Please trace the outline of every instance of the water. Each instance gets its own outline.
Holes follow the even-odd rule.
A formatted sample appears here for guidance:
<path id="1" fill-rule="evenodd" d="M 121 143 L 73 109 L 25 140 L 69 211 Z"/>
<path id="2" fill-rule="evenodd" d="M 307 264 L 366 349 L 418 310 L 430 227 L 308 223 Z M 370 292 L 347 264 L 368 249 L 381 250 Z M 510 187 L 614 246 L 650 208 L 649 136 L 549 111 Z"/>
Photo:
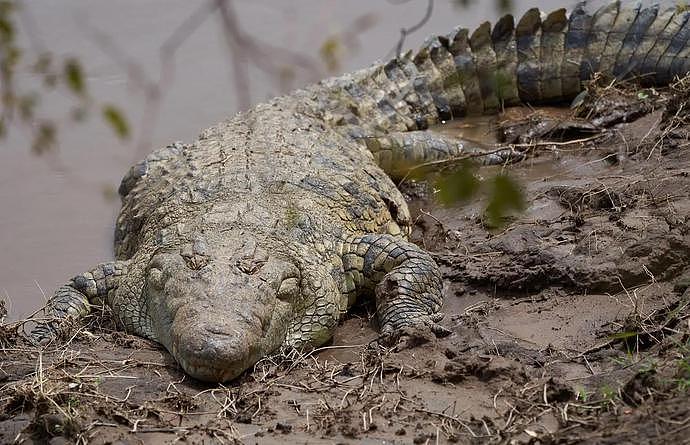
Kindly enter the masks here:
<path id="1" fill-rule="evenodd" d="M 234 5 L 243 31 L 263 42 L 301 53 L 318 62 L 317 70 L 303 69 L 304 63 L 277 80 L 253 65 L 248 71 L 250 84 L 238 92 L 228 50 L 217 15 L 208 18 L 200 28 L 186 39 L 176 53 L 174 68 L 166 71 L 172 78 L 154 112 L 145 110 L 142 87 L 127 74 L 134 65 L 155 80 L 160 72 L 159 54 L 161 45 L 203 2 L 184 0 L 52 0 L 24 0 L 29 20 L 23 24 L 33 46 L 27 49 L 27 55 L 46 47 L 59 56 L 76 55 L 86 68 L 91 96 L 122 106 L 131 122 L 135 137 L 129 142 L 120 142 L 96 115 L 83 124 L 69 124 L 61 128 L 59 151 L 48 156 L 32 156 L 25 128 L 13 128 L 11 137 L 0 142 L 0 296 L 9 301 L 11 318 L 24 316 L 41 306 L 45 296 L 72 276 L 112 257 L 112 230 L 119 203 L 112 195 L 127 167 L 154 148 L 176 140 L 192 141 L 202 129 L 235 113 L 241 106 L 245 90 L 253 103 L 330 74 L 319 57 L 319 49 L 329 36 L 348 33 L 336 72 L 353 70 L 388 56 L 396 44 L 401 26 L 413 26 L 424 14 L 427 2 L 418 0 L 403 2 L 370 1 L 304 0 L 290 2 L 235 0 Z M 467 9 L 456 8 L 455 3 L 437 0 L 429 22 L 405 41 L 408 48 L 417 48 L 427 34 L 447 32 L 457 25 L 472 27 L 497 17 L 494 1 L 476 1 Z M 44 111 L 64 121 L 74 101 L 64 94 L 45 96 Z M 563 6 L 563 1 L 547 0 L 513 1 L 515 14 L 535 5 L 547 10 Z M 112 42 L 126 57 L 128 65 L 113 60 L 106 49 Z M 35 84 L 35 79 L 24 73 L 19 80 L 26 85 Z M 365 24 L 368 20 L 372 26 L 357 31 L 356 23 Z M 285 62 L 274 54 L 266 60 Z"/>

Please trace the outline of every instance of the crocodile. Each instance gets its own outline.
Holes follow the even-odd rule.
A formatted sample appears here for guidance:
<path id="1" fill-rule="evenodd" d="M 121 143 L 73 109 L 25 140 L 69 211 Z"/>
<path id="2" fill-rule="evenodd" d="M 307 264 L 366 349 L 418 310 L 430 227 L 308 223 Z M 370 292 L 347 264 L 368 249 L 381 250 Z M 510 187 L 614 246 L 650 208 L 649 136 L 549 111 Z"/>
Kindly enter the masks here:
<path id="1" fill-rule="evenodd" d="M 391 178 L 400 174 L 400 166 L 456 157 L 466 148 L 456 140 L 427 131 L 433 125 L 472 114 L 491 114 L 511 105 L 559 103 L 575 98 L 595 73 L 615 79 L 635 78 L 648 85 L 664 85 L 690 70 L 690 12 L 681 8 L 646 7 L 614 1 L 591 13 L 582 2 L 569 13 L 563 8 L 547 14 L 532 8 L 517 21 L 507 14 L 492 27 L 487 21 L 472 32 L 460 26 L 446 35 L 430 37 L 418 50 L 340 77 L 331 78 L 261 104 L 203 131 L 193 144 L 173 144 L 157 150 L 129 170 L 118 189 L 123 203 L 115 228 L 115 260 L 98 265 L 58 288 L 30 336 L 41 344 L 50 341 L 97 305 L 108 305 L 123 330 L 162 343 L 187 374 L 202 381 L 221 382 L 235 379 L 262 358 L 283 348 L 313 348 L 328 342 L 346 310 L 361 296 L 373 296 L 382 339 L 398 339 L 416 328 L 441 337 L 452 332 L 440 324 L 443 286 L 441 274 L 430 254 L 407 240 L 413 223 L 406 202 Z"/>

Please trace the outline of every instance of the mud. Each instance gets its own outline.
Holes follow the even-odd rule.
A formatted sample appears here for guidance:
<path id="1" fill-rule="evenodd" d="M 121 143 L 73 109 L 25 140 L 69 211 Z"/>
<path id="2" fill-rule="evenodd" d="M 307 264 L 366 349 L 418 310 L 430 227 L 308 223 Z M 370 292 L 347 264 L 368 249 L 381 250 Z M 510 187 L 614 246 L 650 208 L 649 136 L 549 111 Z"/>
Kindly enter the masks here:
<path id="1" fill-rule="evenodd" d="M 155 344 L 114 330 L 106 313 L 93 319 L 64 345 L 40 350 L 25 344 L 14 334 L 22 322 L 0 327 L 0 442 L 9 443 L 318 443 L 688 443 L 690 435 L 690 237 L 687 226 L 690 213 L 690 153 L 683 104 L 687 89 L 678 84 L 672 92 L 650 94 L 612 88 L 593 90 L 592 98 L 575 110 L 513 110 L 498 118 L 452 123 L 438 131 L 514 147 L 530 155 L 521 163 L 479 169 L 475 174 L 484 179 L 506 171 L 521 184 L 527 200 L 527 210 L 507 217 L 502 227 L 487 227 L 482 199 L 445 207 L 435 202 L 435 177 L 401 183 L 417 218 L 412 239 L 432 252 L 445 273 L 445 325 L 455 333 L 444 339 L 416 338 L 419 344 L 409 349 L 379 347 L 374 319 L 366 303 L 356 308 L 338 329 L 331 345 L 308 353 L 293 353 L 267 358 L 235 382 L 211 386 L 187 379 L 165 351 Z"/>

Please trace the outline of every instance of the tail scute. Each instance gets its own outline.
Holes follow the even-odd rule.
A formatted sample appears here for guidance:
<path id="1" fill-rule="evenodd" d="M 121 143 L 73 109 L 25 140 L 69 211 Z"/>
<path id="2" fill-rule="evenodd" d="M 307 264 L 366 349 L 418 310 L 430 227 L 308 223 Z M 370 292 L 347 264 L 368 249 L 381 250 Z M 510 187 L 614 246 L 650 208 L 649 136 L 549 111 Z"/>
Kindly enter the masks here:
<path id="1" fill-rule="evenodd" d="M 451 106 L 443 88 L 444 80 L 442 74 L 433 62 L 431 55 L 430 41 L 428 41 L 418 52 L 413 60 L 418 70 L 426 75 L 428 80 L 428 86 L 437 109 L 440 119 L 447 120 L 452 118 Z"/>
<path id="2" fill-rule="evenodd" d="M 581 91 L 580 70 L 580 66 L 587 47 L 588 39 L 592 24 L 592 16 L 586 12 L 585 2 L 580 2 L 571 13 L 569 19 L 569 27 L 565 37 L 564 48 L 564 59 L 562 64 L 561 75 L 562 90 L 565 97 L 575 96 Z"/>
<path id="3" fill-rule="evenodd" d="M 657 79 L 665 74 L 659 71 L 665 66 L 666 61 L 664 57 L 670 49 L 671 50 L 678 32 L 679 34 L 687 21 L 687 12 L 681 12 L 677 7 L 662 34 L 657 37 L 657 42 L 650 51 L 647 57 L 647 66 L 651 69 L 642 73 L 648 75 L 651 83 L 655 84 Z"/>
<path id="4" fill-rule="evenodd" d="M 676 25 L 674 24 L 677 17 L 677 8 L 673 7 L 667 9 L 657 16 L 657 19 L 649 29 L 644 40 L 636 52 L 636 64 L 632 66 L 628 75 L 641 77 L 643 81 L 653 83 L 657 62 L 668 46 L 668 41 L 666 36 L 670 30 L 675 29 Z"/>
<path id="5" fill-rule="evenodd" d="M 620 2 L 616 1 L 602 7 L 594 13 L 590 30 L 588 35 L 586 49 L 580 64 L 580 80 L 584 81 L 591 78 L 594 73 L 598 71 L 602 55 L 607 44 L 609 34 L 615 22 L 619 12 Z"/>
<path id="6" fill-rule="evenodd" d="M 448 37 L 449 50 L 454 60 L 456 71 L 464 92 L 466 101 L 468 114 L 482 114 L 484 110 L 483 101 L 475 59 L 471 47 L 468 28 L 456 28 Z"/>
<path id="7" fill-rule="evenodd" d="M 406 96 L 406 101 L 410 104 L 412 108 L 418 110 L 419 114 L 414 116 L 418 129 L 425 129 L 436 121 L 437 113 L 437 109 L 425 78 L 417 69 L 408 56 L 400 59 L 395 59 L 397 68 L 398 66 L 407 80 L 407 88 L 409 92 Z"/>
<path id="8" fill-rule="evenodd" d="M 497 58 L 493 46 L 491 31 L 491 26 L 489 22 L 485 22 L 476 29 L 470 38 L 470 47 L 474 56 L 475 64 L 481 96 L 483 100 L 483 113 L 495 113 L 499 107 L 499 100 L 497 94 L 498 89 L 497 76 Z"/>
<path id="9" fill-rule="evenodd" d="M 496 95 L 502 105 L 514 105 L 519 103 L 519 96 L 516 73 L 518 60 L 517 59 L 517 47 L 515 39 L 515 25 L 513 15 L 504 15 L 497 23 L 494 27 L 491 37 L 496 58 L 496 72 L 495 76 L 496 88 Z"/>
<path id="10" fill-rule="evenodd" d="M 373 72 L 371 78 L 374 84 L 381 92 L 383 96 L 380 107 L 389 107 L 394 110 L 395 114 L 394 120 L 402 130 L 416 130 L 416 124 L 414 118 L 415 113 L 413 111 L 405 100 L 406 93 L 403 87 L 396 82 L 389 79 L 382 65 Z"/>
<path id="11" fill-rule="evenodd" d="M 516 35 L 518 62 L 517 71 L 517 76 L 519 95 L 521 100 L 527 102 L 541 98 L 541 87 L 540 83 L 541 75 L 541 14 L 538 8 L 533 8 L 526 12 L 516 26 Z"/>
<path id="12" fill-rule="evenodd" d="M 558 100 L 564 96 L 561 77 L 562 66 L 564 62 L 564 49 L 568 20 L 565 9 L 560 9 L 549 14 L 542 24 L 541 53 L 542 60 L 549 60 L 553 63 L 546 64 L 542 64 L 542 69 L 540 81 L 541 87 L 541 95 L 540 100 L 545 101 Z"/>
<path id="13" fill-rule="evenodd" d="M 428 45 L 432 61 L 442 75 L 442 88 L 446 93 L 451 110 L 451 118 L 463 116 L 467 106 L 465 95 L 460 77 L 455 65 L 454 59 L 452 55 L 449 51 L 449 40 L 445 37 L 438 37 L 429 41 Z"/>

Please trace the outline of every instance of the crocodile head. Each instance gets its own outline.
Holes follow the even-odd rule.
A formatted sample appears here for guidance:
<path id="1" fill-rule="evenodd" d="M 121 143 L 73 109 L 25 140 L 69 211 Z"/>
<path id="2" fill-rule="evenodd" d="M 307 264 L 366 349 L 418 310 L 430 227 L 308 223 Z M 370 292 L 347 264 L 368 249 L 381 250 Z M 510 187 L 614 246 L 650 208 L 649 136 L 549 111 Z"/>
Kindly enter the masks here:
<path id="1" fill-rule="evenodd" d="M 293 263 L 277 257 L 268 256 L 259 260 L 252 258 L 244 262 L 231 258 L 225 261 L 209 259 L 204 265 L 190 263 L 189 259 L 175 253 L 159 253 L 152 258 L 147 269 L 145 290 L 148 314 L 154 336 L 163 344 L 187 373 L 198 380 L 217 382 L 231 380 L 256 363 L 261 357 L 274 351 L 283 343 L 291 317 L 295 297 L 299 294 L 299 270 Z"/>

